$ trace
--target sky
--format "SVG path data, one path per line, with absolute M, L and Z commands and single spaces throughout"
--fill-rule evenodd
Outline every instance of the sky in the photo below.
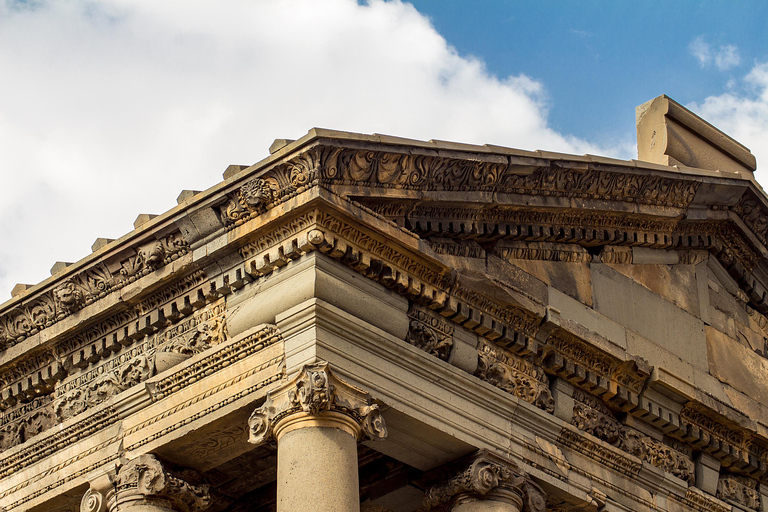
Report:
M 8 299 L 14 284 L 42 282 L 56 261 L 76 261 L 88 255 L 95 238 L 118 238 L 130 231 L 138 214 L 167 212 L 182 189 L 203 190 L 217 183 L 228 164 L 250 165 L 265 157 L 274 138 L 299 138 L 313 127 L 534 149 L 636 158 L 634 107 L 663 93 L 672 97 L 749 147 L 758 159 L 757 180 L 768 183 L 760 164 L 768 160 L 768 3 L 761 0 L 706 1 L 524 0 L 369 0 L 162 0 L 0 0 L 0 301 Z

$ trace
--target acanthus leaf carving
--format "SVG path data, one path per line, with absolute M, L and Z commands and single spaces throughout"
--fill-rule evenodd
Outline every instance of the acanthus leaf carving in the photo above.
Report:
M 758 482 L 748 477 L 726 474 L 722 474 L 718 480 L 717 491 L 717 497 L 724 501 L 734 503 L 755 511 L 761 510 L 761 503 L 760 494 L 758 490 Z
M 350 416 L 358 423 L 360 435 L 372 439 L 384 439 L 387 435 L 386 425 L 377 404 L 372 403 L 370 396 L 361 390 L 342 381 L 332 373 L 325 361 L 309 365 L 305 365 L 296 377 L 286 382 L 281 386 L 269 392 L 263 405 L 254 410 L 249 419 L 249 442 L 257 445 L 271 440 L 276 426 L 284 419 L 294 414 L 301 413 L 322 417 L 323 413 L 331 411 L 345 414 Z
M 118 506 L 127 499 L 134 500 L 138 497 L 150 504 L 168 504 L 174 510 L 181 512 L 201 512 L 209 507 L 211 502 L 208 484 L 190 484 L 189 479 L 199 480 L 198 476 L 191 470 L 177 473 L 167 470 L 157 457 L 151 454 L 145 454 L 133 459 L 118 470 L 115 484 L 116 492 L 113 498 Z
M 554 400 L 550 391 L 546 375 L 541 368 L 521 358 L 487 342 L 481 342 L 478 355 L 478 367 L 475 372 L 475 376 L 509 393 L 550 413 L 554 411 Z
M 459 504 L 486 500 L 512 504 L 527 512 L 543 512 L 546 508 L 546 494 L 530 478 L 513 463 L 487 450 L 482 450 L 473 456 L 453 464 L 459 471 L 449 479 L 428 489 L 423 500 L 424 510 L 434 512 L 447 512 Z
M 405 341 L 442 360 L 448 361 L 453 347 L 453 340 L 454 326 L 425 308 L 412 302 L 407 315 L 410 319 L 408 332 Z

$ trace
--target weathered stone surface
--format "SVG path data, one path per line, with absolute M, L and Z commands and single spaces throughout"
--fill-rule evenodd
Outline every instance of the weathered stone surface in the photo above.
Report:
M 533 511 L 697 511 L 755 510 L 764 505 L 768 444 L 768 396 L 765 384 L 768 325 L 768 199 L 752 180 L 718 171 L 594 157 L 313 129 L 296 143 L 279 142 L 270 156 L 253 166 L 229 166 L 225 181 L 206 191 L 183 191 L 177 207 L 145 223 L 0 306 L 0 507 L 9 512 L 102 512 L 113 500 L 118 511 L 149 507 L 190 512 L 208 504 L 207 484 L 216 512 L 359 509 L 414 512 L 426 495 L 431 510 L 487 508 Z M 479 451 L 486 456 L 460 468 L 451 463 Z
M 688 363 L 703 369 L 708 367 L 706 341 L 703 322 L 641 285 L 622 275 L 604 264 L 592 265 L 595 310 L 669 351 Z

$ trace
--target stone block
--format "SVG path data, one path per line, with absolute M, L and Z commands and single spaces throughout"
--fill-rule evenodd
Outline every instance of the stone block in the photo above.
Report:
M 296 141 L 293 139 L 275 139 L 272 143 L 269 148 L 269 154 L 273 154 L 287 146 L 291 143 Z
M 133 224 L 135 229 L 137 229 L 141 226 L 145 224 L 156 217 L 158 216 L 155 214 L 139 214 L 135 220 Z
M 674 265 L 679 263 L 679 256 L 677 251 L 664 250 L 645 247 L 632 247 L 632 262 L 639 265 Z
M 706 335 L 710 364 L 710 373 L 719 380 L 732 386 L 736 389 L 764 403 L 768 400 L 768 386 L 765 380 L 765 376 L 768 372 L 768 360 L 718 330 L 708 326 L 706 330 Z
M 638 159 L 665 165 L 682 165 L 704 169 L 729 171 L 738 173 L 748 177 L 756 170 L 756 159 L 747 148 L 667 96 L 662 95 L 636 108 Z
M 596 333 L 608 340 L 623 350 L 627 348 L 627 335 L 624 327 L 567 295 L 556 288 L 550 286 L 548 289 L 549 303 L 550 307 L 556 309 L 559 313 L 560 318 L 574 322 L 583 326 L 588 330 Z
M 237 174 L 248 167 L 247 165 L 241 165 L 231 164 L 224 170 L 223 177 L 225 180 Z
M 97 238 L 91 246 L 92 252 L 96 252 L 110 243 L 114 241 L 114 239 L 106 238 Z
M 694 457 L 695 467 L 695 484 L 697 488 L 712 495 L 716 494 L 719 477 L 720 461 L 706 453 L 701 452 Z
M 12 297 L 16 297 L 20 295 L 26 290 L 30 288 L 35 285 L 19 283 L 13 287 L 11 291 L 11 295 Z
M 597 311 L 679 357 L 684 361 L 700 368 L 706 369 L 708 364 L 704 322 L 648 289 L 603 264 L 592 265 L 593 277 L 594 305 Z M 645 354 L 642 352 L 632 352 L 636 354 Z
M 591 278 L 589 266 L 586 262 L 564 262 L 518 259 L 509 261 L 509 263 L 542 281 L 548 285 L 589 306 L 592 306 L 592 295 Z
M 177 204 L 180 204 L 192 197 L 200 193 L 200 191 L 194 190 L 186 190 L 186 189 L 181 191 L 181 192 L 177 198 Z
M 656 256 L 650 256 L 646 253 L 639 256 L 641 261 L 637 261 L 637 248 L 633 248 L 633 264 L 607 264 L 613 269 L 617 271 L 667 300 L 678 307 L 695 316 L 700 315 L 695 268 L 689 265 L 672 265 L 658 263 L 669 256 L 669 251 L 661 251 L 645 248 L 650 252 L 663 254 Z M 676 264 L 679 259 L 677 252 L 672 252 Z M 649 263 L 655 260 L 657 263 Z
M 67 262 L 57 261 L 52 267 L 50 271 L 52 276 L 64 270 L 71 265 L 72 265 L 72 262 Z

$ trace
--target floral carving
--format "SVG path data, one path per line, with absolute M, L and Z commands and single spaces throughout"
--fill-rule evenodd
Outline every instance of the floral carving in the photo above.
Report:
M 298 376 L 269 393 L 264 404 L 253 412 L 249 419 L 249 442 L 256 444 L 264 443 L 272 437 L 275 426 L 284 418 L 297 413 L 306 413 L 319 416 L 328 411 L 344 413 L 355 419 L 360 427 L 360 435 L 364 435 L 371 439 L 384 439 L 387 434 L 386 426 L 377 404 L 373 404 L 368 394 L 338 379 L 329 369 L 327 363 L 318 363 L 304 366 Z
M 717 487 L 717 497 L 724 501 L 732 502 L 753 510 L 761 510 L 761 505 L 760 494 L 757 487 L 758 483 L 752 478 L 726 474 L 720 476 Z
M 767 241 L 768 229 L 768 217 L 762 207 L 761 203 L 749 193 L 745 193 L 741 198 L 738 204 L 731 208 L 753 232 L 764 245 Z
M 416 305 L 412 304 L 407 315 L 411 318 L 409 325 L 409 330 L 405 341 L 415 346 L 428 353 L 445 361 L 449 359 L 453 345 L 453 340 L 452 336 L 454 331 L 454 326 L 423 308 Z
M 483 380 L 536 406 L 550 413 L 554 411 L 554 400 L 549 389 L 547 377 L 540 368 L 517 356 L 487 343 L 482 343 L 478 357 L 478 367 L 474 374 Z
M 543 512 L 546 507 L 546 495 L 529 477 L 514 464 L 490 452 L 484 450 L 468 461 L 463 461 L 459 465 L 467 465 L 465 469 L 443 483 L 429 488 L 424 497 L 423 503 L 425 511 L 446 512 L 463 503 L 488 500 L 513 504 L 527 512 Z
M 202 484 L 194 485 L 187 480 L 200 480 L 193 470 L 186 470 L 182 473 L 178 473 L 167 470 L 164 466 L 154 455 L 146 454 L 138 457 L 120 468 L 117 474 L 115 484 L 116 492 L 113 498 L 118 506 L 126 499 L 135 500 L 137 495 L 144 499 L 147 503 L 171 508 L 180 512 L 201 512 L 209 507 L 211 503 L 208 484 Z

